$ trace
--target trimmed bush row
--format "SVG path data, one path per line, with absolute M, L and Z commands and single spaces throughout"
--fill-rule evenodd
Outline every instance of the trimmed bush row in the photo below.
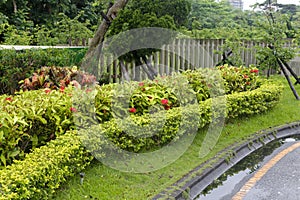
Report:
M 25 159 L 22 161 L 16 161 L 11 165 L 0 171 L 0 200 L 19 199 L 47 199 L 59 188 L 61 184 L 65 182 L 68 177 L 73 176 L 83 170 L 87 166 L 88 166 L 92 158 L 82 146 L 78 136 L 76 135 L 75 131 L 70 131 L 54 140 L 39 148 L 34 149 L 32 153 L 27 154 Z
M 223 95 L 224 94 L 231 94 L 239 92 L 250 91 L 259 88 L 261 84 L 261 80 L 258 76 L 258 69 L 256 68 L 236 67 L 226 65 L 218 67 L 218 68 L 223 81 L 216 81 L 218 78 L 216 72 L 210 69 L 201 69 L 184 71 L 182 74 L 186 79 L 180 81 L 187 81 L 190 87 L 196 95 L 198 102 L 204 101 L 210 98 L 211 93 Z M 128 83 L 132 85 L 136 84 L 135 90 L 132 93 L 129 107 L 131 108 L 130 112 L 140 116 L 149 112 L 149 108 L 153 107 L 156 104 L 163 104 L 165 111 L 179 106 L 178 99 L 172 90 L 173 89 L 165 85 L 170 85 L 174 80 L 174 76 L 169 76 L 167 77 L 158 77 L 155 81 L 132 82 Z M 119 91 L 116 89 L 119 84 L 109 84 L 98 88 L 96 99 L 97 116 L 101 122 L 112 120 L 112 98 L 118 95 Z M 124 86 L 124 88 L 130 88 L 130 86 Z M 217 90 L 219 91 L 211 91 L 211 89 Z
M 66 135 L 59 136 L 54 140 L 26 155 L 26 158 L 22 161 L 16 161 L 11 165 L 0 171 L 0 199 L 48 199 L 62 183 L 65 182 L 67 177 L 73 176 L 89 164 L 92 158 L 82 146 L 78 136 L 72 131 L 65 134 Z M 92 142 L 90 145 L 94 145 L 96 141 L 93 151 L 98 151 L 104 143 L 99 139 L 102 134 L 92 134 L 100 128 L 105 135 L 119 147 L 136 152 L 163 145 L 175 137 L 178 139 L 180 135 L 184 134 L 187 132 L 177 133 L 180 122 L 180 119 L 185 122 L 189 122 L 188 116 L 192 114 L 199 114 L 200 120 L 198 123 L 190 123 L 185 124 L 186 128 L 193 126 L 203 127 L 211 121 L 211 115 L 218 116 L 218 110 L 211 111 L 212 99 L 207 100 L 199 103 L 198 111 L 193 107 L 175 108 L 166 111 L 166 121 L 162 128 L 158 130 L 150 126 L 148 130 L 142 132 L 138 132 L 139 136 L 148 136 L 153 134 L 153 131 L 158 131 L 158 135 L 147 138 L 136 138 L 126 134 L 119 129 L 115 120 L 109 121 L 92 128 L 87 130 L 86 135 L 83 135 L 83 141 L 85 145 L 89 145 L 87 142 Z M 280 97 L 282 87 L 274 83 L 264 82 L 261 87 L 255 90 L 227 95 L 227 111 L 226 116 L 228 119 L 240 116 L 263 112 L 272 107 L 277 103 Z M 132 115 L 130 119 L 140 124 L 148 124 L 150 118 Z M 163 121 L 158 112 L 154 117 L 156 122 Z M 102 152 L 99 156 L 105 156 Z
M 195 105 L 170 109 L 166 113 L 165 122 L 162 113 L 159 112 L 151 116 L 151 120 L 148 114 L 141 116 L 131 115 L 124 119 L 120 120 L 113 119 L 104 123 L 99 125 L 99 131 L 107 138 L 119 147 L 126 150 L 136 152 L 145 151 L 168 144 L 175 137 L 177 138 L 181 135 L 186 133 L 184 132 L 177 133 L 182 121 L 185 127 L 192 127 L 196 125 L 200 128 L 202 128 L 212 121 L 212 115 L 216 118 L 221 115 L 220 112 L 221 105 L 212 111 L 212 99 L 207 99 L 207 100 L 200 102 L 198 109 Z M 254 114 L 261 113 L 275 106 L 281 96 L 282 87 L 277 84 L 265 82 L 256 90 L 230 94 L 226 96 L 226 112 L 223 116 L 228 119 Z M 146 124 L 149 125 L 141 132 L 139 127 L 135 128 L 134 123 L 142 126 Z M 200 121 L 195 123 L 196 115 L 198 115 Z M 131 133 L 126 132 L 123 130 L 129 130 Z M 164 124 L 160 128 L 158 124 Z M 95 135 L 96 137 L 100 137 L 99 135 Z M 149 123 L 152 119 L 152 124 Z
M 0 95 L 0 168 L 9 164 L 15 159 L 22 159 L 27 152 L 31 149 L 42 145 L 74 127 L 73 117 L 72 113 L 82 108 L 73 108 L 71 98 L 73 92 L 71 76 L 70 72 L 78 72 L 73 69 L 45 68 L 23 82 L 27 89 L 33 89 L 39 86 L 51 87 L 51 83 L 56 83 L 55 87 L 18 93 L 14 96 Z M 197 70 L 184 72 L 184 80 L 179 77 L 162 77 L 153 81 L 135 82 L 126 83 L 128 87 L 121 88 L 127 92 L 127 89 L 132 90 L 129 103 L 129 110 L 123 111 L 135 116 L 145 116 L 154 109 L 158 110 L 162 105 L 165 110 L 179 109 L 180 103 L 176 94 L 173 90 L 173 85 L 185 83 L 190 86 L 190 93 L 195 93 L 198 101 L 201 102 L 208 99 L 212 88 L 216 88 L 221 91 L 213 91 L 221 94 L 223 89 L 215 79 L 215 73 L 208 69 L 203 70 Z M 261 85 L 260 81 L 257 75 L 258 71 L 256 68 L 252 68 L 225 66 L 219 67 L 225 83 L 225 89 L 228 94 L 236 92 L 253 90 Z M 98 122 L 102 123 L 112 119 L 112 100 L 121 92 L 116 89 L 119 84 L 110 84 L 96 87 L 97 94 L 94 102 L 90 102 L 91 104 L 95 103 L 97 118 Z M 83 74 L 81 83 L 90 83 L 92 76 L 87 76 Z M 79 97 L 79 101 L 78 106 L 84 105 L 90 98 L 86 99 Z M 177 114 L 169 114 L 179 119 Z M 86 93 L 91 92 L 87 88 Z M 140 148 L 133 150 L 138 152 Z M 50 78 L 50 73 L 54 76 Z M 169 84 L 173 84 L 171 88 Z M 180 85 L 176 87 L 180 89 Z M 149 145 L 151 148 L 151 141 Z M 172 126 L 176 127 L 173 123 Z

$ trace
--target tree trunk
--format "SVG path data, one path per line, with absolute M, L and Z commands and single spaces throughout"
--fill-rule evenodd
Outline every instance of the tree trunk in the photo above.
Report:
M 129 0 L 117 0 L 108 10 L 106 15 L 110 22 L 109 22 L 105 19 L 103 19 L 96 32 L 93 38 L 90 43 L 89 48 L 85 56 L 84 60 L 83 65 L 88 64 L 90 59 L 91 59 L 95 51 L 97 46 L 103 42 L 105 37 L 106 32 L 107 32 L 111 22 L 117 15 L 120 10 L 124 9 Z M 100 53 L 102 52 L 97 52 Z
M 147 66 L 149 73 L 151 74 L 149 78 L 152 80 L 158 75 L 158 73 L 152 65 L 149 60 L 149 59 L 146 58 L 146 56 L 143 56 L 142 58 L 145 63 Z
M 15 0 L 12 1 L 13 5 L 14 13 L 17 13 L 17 5 Z
M 294 87 L 293 84 L 292 84 L 290 79 L 285 68 L 283 64 L 280 60 L 281 59 L 276 58 L 278 63 L 279 64 L 282 71 L 284 75 L 287 80 L 290 87 L 294 95 L 297 100 L 300 100 L 299 96 L 298 96 L 297 92 Z
M 138 58 L 135 62 L 137 63 L 135 64 L 143 69 L 143 70 L 147 75 L 147 77 L 151 80 L 153 80 L 154 79 L 151 73 L 151 71 L 150 73 L 146 65 L 147 64 L 142 63 L 140 59 L 142 58 Z
M 300 84 L 300 80 L 297 75 L 292 69 L 285 61 L 280 59 L 280 60 L 287 69 L 292 75 L 296 80 L 295 86 L 297 84 Z

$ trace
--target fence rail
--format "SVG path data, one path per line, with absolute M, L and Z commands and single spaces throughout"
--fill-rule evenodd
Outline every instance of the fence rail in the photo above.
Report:
M 183 70 L 214 67 L 216 65 L 221 61 L 222 57 L 221 53 L 216 53 L 221 51 L 225 43 L 225 39 L 175 39 L 172 44 L 165 45 L 158 51 L 149 57 L 149 61 L 155 69 L 160 75 L 166 75 Z M 120 64 L 118 59 L 111 55 L 101 55 L 97 64 L 94 70 L 98 76 L 105 74 L 109 82 L 121 82 L 123 81 Z M 247 66 L 252 64 L 257 65 L 256 50 L 256 46 L 266 47 L 266 43 L 256 43 L 252 41 L 244 41 L 239 44 L 242 47 L 239 53 L 241 61 Z M 76 41 L 63 46 L 22 46 L 0 45 L 0 49 L 9 49 L 13 48 L 18 50 L 32 48 L 83 48 L 87 47 L 87 42 L 92 39 L 78 39 L 68 41 Z M 127 70 L 131 80 L 142 80 L 147 78 L 147 75 L 143 69 L 146 65 L 138 66 L 133 62 L 125 63 L 125 67 Z M 300 75 L 300 57 L 296 57 L 289 62 L 291 68 L 297 73 L 295 74 Z M 290 47 L 293 45 L 292 40 L 287 40 L 285 44 L 286 47 Z M 76 46 L 81 45 L 83 46 Z
M 222 57 L 220 53 L 225 42 L 223 39 L 201 39 L 197 40 L 191 39 L 178 39 L 173 41 L 173 43 L 163 46 L 160 51 L 158 51 L 149 57 L 149 61 L 155 69 L 160 75 L 166 75 L 183 70 L 202 68 L 208 68 L 216 66 L 221 61 Z M 98 74 L 107 74 L 108 80 L 110 82 L 121 82 L 123 81 L 119 60 L 111 55 L 109 56 L 104 56 L 100 57 L 98 65 Z M 243 47 L 239 53 L 241 61 L 247 66 L 257 64 L 256 51 L 256 46 L 266 47 L 266 43 L 256 43 L 252 41 L 244 41 L 239 44 Z M 146 79 L 147 75 L 143 70 L 146 66 L 136 66 L 134 62 L 125 63 L 125 68 L 127 69 L 130 79 L 139 81 L 140 80 Z M 300 74 L 300 58 L 296 58 L 289 62 L 291 66 L 298 74 Z M 293 45 L 291 40 L 287 40 L 285 46 L 290 47 Z

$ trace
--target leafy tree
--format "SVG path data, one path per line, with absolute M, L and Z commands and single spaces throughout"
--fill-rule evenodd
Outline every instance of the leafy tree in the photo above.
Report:
M 232 21 L 234 13 L 238 12 L 238 11 L 234 9 L 225 1 L 217 2 L 213 0 L 197 0 L 192 2 L 192 7 L 189 17 L 188 27 L 191 31 L 192 28 L 203 29 L 212 29 L 217 28 L 221 26 L 227 25 L 232 23 L 234 21 Z M 197 25 L 195 28 L 195 23 L 197 23 Z
M 147 0 L 135 0 L 131 1 L 127 7 L 119 13 L 118 17 L 113 21 L 111 26 L 108 32 L 108 37 L 115 35 L 119 33 L 137 28 L 150 27 L 157 27 L 169 29 L 174 30 L 179 27 L 185 24 L 187 20 L 188 15 L 190 11 L 190 5 L 188 1 L 184 0 L 164 0 L 166 1 L 154 0 L 151 1 Z M 133 61 L 136 63 L 136 66 L 142 66 L 144 70 L 147 74 L 150 79 L 154 79 L 157 73 L 151 65 L 148 60 L 149 56 L 153 54 L 158 49 L 139 49 L 127 53 L 119 58 L 121 61 L 122 72 L 126 74 L 126 71 L 122 63 L 124 61 L 130 62 Z M 157 46 L 164 46 L 162 45 L 169 42 L 172 38 L 167 38 L 161 35 L 162 36 L 157 37 L 155 42 Z M 132 41 L 127 41 L 129 44 L 137 39 L 132 37 Z M 147 65 L 146 69 L 141 61 L 142 60 Z M 142 40 L 147 40 L 147 38 L 141 36 Z M 112 46 L 116 47 L 116 44 Z
M 92 56 L 95 51 L 97 45 L 99 45 L 103 42 L 105 34 L 108 37 L 118 34 L 122 32 L 137 28 L 148 27 L 158 27 L 172 29 L 178 28 L 186 23 L 188 15 L 190 11 L 190 3 L 185 0 L 167 0 L 163 1 L 155 0 L 130 0 L 127 6 L 127 1 L 120 0 L 109 9 L 107 16 L 104 16 L 104 20 L 101 25 L 100 25 L 92 42 L 86 57 L 87 62 L 92 59 Z M 157 75 L 157 73 L 147 60 L 147 56 L 151 55 L 156 49 L 148 49 L 146 50 L 138 50 L 130 52 L 125 55 L 120 57 L 120 63 L 123 74 L 126 79 L 129 79 L 123 61 L 135 61 L 139 67 L 141 64 L 141 58 L 146 64 L 148 68 L 145 70 L 151 80 Z M 112 9 L 119 12 L 113 14 Z M 118 2 L 121 6 L 115 6 Z M 85 61 L 84 66 L 88 65 Z M 163 39 L 162 41 L 161 45 L 163 45 Z
M 266 21 L 261 21 L 259 25 L 260 25 L 265 32 L 264 41 L 269 46 L 262 48 L 260 48 L 257 56 L 259 61 L 260 66 L 265 67 L 276 69 L 280 69 L 285 76 L 297 100 L 300 100 L 300 98 L 291 82 L 290 78 L 287 74 L 287 70 L 293 75 L 296 80 L 296 84 L 300 83 L 300 80 L 294 72 L 288 65 L 287 62 L 294 57 L 297 49 L 292 47 L 288 48 L 284 46 L 284 45 L 289 34 L 291 30 L 289 30 L 288 24 L 286 24 L 287 19 L 288 15 L 282 15 L 278 10 L 277 4 L 272 4 L 272 0 L 269 0 L 263 5 L 262 10 L 266 17 Z
M 91 32 L 98 23 L 98 20 L 103 7 L 103 1 L 100 2 L 95 0 L 60 0 L 59 2 L 51 0 L 0 0 L 0 9 L 1 11 L 0 20 L 5 18 L 1 17 L 5 15 L 7 23 L 12 27 L 1 25 L 0 34 L 0 42 L 5 43 L 16 44 L 18 40 L 13 41 L 13 37 L 17 37 L 22 40 L 22 33 L 27 38 L 27 42 L 23 41 L 19 44 L 49 44 L 54 45 L 63 41 L 62 43 L 66 43 L 67 39 L 63 38 L 67 35 L 67 31 L 71 29 L 71 34 L 73 37 L 76 32 L 76 37 L 82 37 L 91 36 Z M 63 28 L 64 24 L 69 24 L 67 29 L 58 29 L 58 27 Z M 49 42 L 45 41 L 48 39 L 42 39 L 43 35 L 49 37 Z M 46 33 L 48 31 L 51 33 Z

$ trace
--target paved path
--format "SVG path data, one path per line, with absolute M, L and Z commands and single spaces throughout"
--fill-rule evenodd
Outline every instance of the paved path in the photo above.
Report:
M 203 196 L 198 199 L 201 200 L 300 200 L 300 141 L 295 141 L 293 142 L 287 142 L 275 150 L 271 155 L 267 156 L 254 173 L 250 173 L 250 170 L 243 171 L 231 178 L 229 177 L 224 184 L 215 190 L 213 190 L 211 195 Z
M 44 49 L 53 48 L 57 48 L 62 49 L 67 48 L 71 49 L 70 48 L 78 49 L 76 48 L 87 48 L 84 46 L 34 46 L 18 45 L 0 45 L 0 50 L 3 49 L 13 49 L 17 50 L 32 49 L 37 48 Z
M 276 155 L 272 154 L 272 159 L 266 162 L 243 186 L 239 191 L 232 199 L 235 200 L 286 200 L 300 200 L 300 142 L 297 142 L 292 145 L 287 147 Z

